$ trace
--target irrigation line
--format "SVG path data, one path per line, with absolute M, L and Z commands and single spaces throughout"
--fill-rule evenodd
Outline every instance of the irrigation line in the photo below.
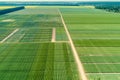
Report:
M 73 52 L 74 57 L 77 64 L 78 69 L 79 73 L 79 77 L 81 77 L 78 79 L 83 80 L 88 80 L 88 79 L 85 73 L 81 60 L 80 60 L 77 52 L 74 45 L 71 37 L 66 25 L 63 18 L 62 14 L 58 8 L 58 11 L 61 18 L 61 20 L 63 24 L 65 30 L 69 40 L 71 48 Z
M 20 29 L 15 29 L 13 32 L 6 37 L 1 41 L 0 42 L 1 43 L 5 42 L 5 41 L 18 31 Z

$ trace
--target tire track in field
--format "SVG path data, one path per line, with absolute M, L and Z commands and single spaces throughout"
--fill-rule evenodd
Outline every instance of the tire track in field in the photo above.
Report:
M 74 57 L 77 64 L 78 69 L 79 73 L 79 77 L 81 78 L 78 78 L 84 80 L 88 80 L 88 79 L 86 75 L 81 61 L 78 56 L 78 54 L 76 50 L 71 37 L 66 25 L 63 18 L 62 14 L 58 8 L 58 12 L 61 18 L 61 20 L 63 24 L 65 30 L 69 40 L 71 48 L 73 52 Z
M 19 29 L 15 29 L 13 32 L 6 37 L 1 41 L 0 42 L 1 43 L 5 42 L 6 40 L 16 33 Z

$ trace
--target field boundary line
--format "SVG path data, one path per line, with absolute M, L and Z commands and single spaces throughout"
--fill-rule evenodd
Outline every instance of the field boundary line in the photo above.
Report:
M 113 73 L 115 72 L 111 73 L 107 72 L 109 73 L 101 73 L 97 72 L 99 73 L 87 73 L 87 75 L 92 74 L 101 74 L 99 75 L 106 74 L 120 74 L 120 73 Z
M 69 43 L 69 41 L 56 41 L 56 43 Z
M 51 42 L 55 42 L 56 40 L 56 28 L 53 28 L 52 31 L 52 37 Z
M 87 76 L 86 75 L 81 61 L 79 57 L 75 47 L 72 40 L 71 36 L 68 30 L 64 20 L 62 14 L 58 8 L 58 12 L 61 18 L 61 20 L 62 22 L 67 35 L 70 42 L 70 44 L 74 57 L 77 64 L 77 66 L 79 74 L 79 79 L 82 80 L 80 79 L 84 80 L 88 80 Z
M 114 62 L 116 63 L 110 63 L 104 62 L 106 63 L 82 63 L 85 64 L 120 64 L 120 62 L 118 63 Z
M 16 43 L 14 44 L 20 44 L 33 43 L 51 43 L 48 41 L 46 42 L 5 42 L 8 43 L 14 43 L 12 44 Z M 70 43 L 67 41 L 57 41 L 54 43 Z
M 20 29 L 16 29 L 6 37 L 1 41 L 0 42 L 1 43 L 3 43 L 5 41 L 18 31 Z

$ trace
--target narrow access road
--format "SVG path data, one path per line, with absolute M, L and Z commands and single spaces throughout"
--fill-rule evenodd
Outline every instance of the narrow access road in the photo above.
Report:
M 55 42 L 56 40 L 56 30 L 57 29 L 53 28 L 52 33 L 52 37 L 51 42 Z
M 80 80 L 88 80 L 88 79 L 85 73 L 81 60 L 79 58 L 78 54 L 74 45 L 71 37 L 66 25 L 63 18 L 62 14 L 58 8 L 58 10 L 59 14 L 61 18 L 63 25 L 67 35 L 70 42 L 71 49 L 72 49 L 75 60 L 77 64 L 79 74 Z
M 13 32 L 6 37 L 1 41 L 0 42 L 1 43 L 5 42 L 5 41 L 18 31 L 20 29 L 15 29 Z

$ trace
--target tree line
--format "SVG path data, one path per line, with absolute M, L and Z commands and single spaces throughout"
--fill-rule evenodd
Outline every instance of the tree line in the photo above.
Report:
M 21 7 L 10 8 L 8 9 L 0 10 L 0 15 L 6 14 L 12 12 L 26 8 L 23 6 Z
M 120 6 L 114 6 L 116 5 L 112 6 L 105 6 L 101 5 L 103 6 L 95 6 L 96 9 L 101 9 L 111 12 L 115 12 L 119 13 L 120 11 Z

